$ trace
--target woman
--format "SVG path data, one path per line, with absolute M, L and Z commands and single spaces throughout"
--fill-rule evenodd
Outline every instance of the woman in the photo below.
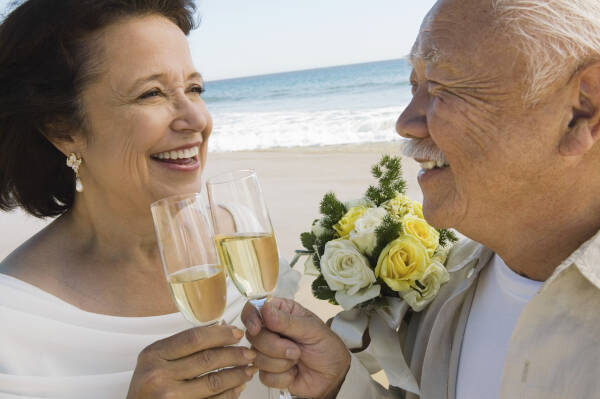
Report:
M 14 10 L 0 26 L 0 179 L 0 208 L 6 210 L 19 206 L 39 217 L 60 216 L 0 263 L 0 397 L 90 398 L 238 397 L 257 369 L 251 365 L 257 354 L 241 345 L 242 331 L 230 325 L 190 329 L 171 299 L 161 267 L 149 207 L 153 201 L 173 194 L 201 191 L 200 176 L 205 163 L 211 120 L 201 97 L 204 83 L 192 64 L 186 36 L 193 27 L 194 4 L 189 0 L 29 0 Z M 236 323 L 244 301 L 230 288 L 225 321 Z M 241 397 L 266 397 L 266 388 L 255 381 Z M 297 282 L 292 272 L 283 277 L 287 295 L 293 294 Z

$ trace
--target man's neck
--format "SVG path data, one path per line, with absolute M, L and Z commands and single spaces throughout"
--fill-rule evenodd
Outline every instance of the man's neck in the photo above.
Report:
M 579 217 L 562 217 L 558 214 L 537 223 L 533 222 L 524 225 L 523 220 L 517 222 L 512 226 L 496 230 L 503 233 L 503 237 L 497 237 L 481 240 L 483 244 L 495 251 L 506 263 L 511 269 L 517 273 L 533 280 L 544 281 L 548 279 L 562 262 L 586 241 L 592 237 L 600 228 L 599 212 L 587 213 Z

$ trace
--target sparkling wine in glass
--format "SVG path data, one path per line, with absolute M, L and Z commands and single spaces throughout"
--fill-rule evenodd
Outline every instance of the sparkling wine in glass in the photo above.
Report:
M 221 321 L 226 305 L 226 282 L 224 269 L 216 250 L 208 203 L 199 193 L 195 193 L 165 198 L 152 204 L 151 209 L 164 271 L 174 300 L 179 310 L 187 320 L 197 326 L 206 326 L 215 324 Z
M 241 294 L 260 312 L 261 308 L 275 291 L 279 270 L 278 251 L 269 215 L 256 173 L 252 170 L 242 170 L 223 174 L 210 178 L 207 183 L 207 189 L 214 225 L 215 235 L 219 256 L 226 268 L 229 276 Z M 291 398 L 289 392 L 270 389 L 269 396 L 285 399 Z

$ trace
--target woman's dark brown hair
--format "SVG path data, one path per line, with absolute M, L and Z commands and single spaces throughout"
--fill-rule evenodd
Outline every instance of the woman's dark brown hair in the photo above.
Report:
M 187 35 L 195 26 L 194 19 L 195 6 L 193 0 L 28 0 L 9 14 L 0 26 L 0 210 L 10 210 L 18 206 L 37 217 L 57 216 L 71 209 L 75 196 L 73 171 L 65 165 L 65 156 L 52 145 L 46 137 L 59 138 L 84 125 L 84 117 L 79 106 L 79 94 L 93 76 L 91 68 L 99 54 L 93 47 L 93 34 L 121 18 L 154 14 L 161 15 L 171 20 Z

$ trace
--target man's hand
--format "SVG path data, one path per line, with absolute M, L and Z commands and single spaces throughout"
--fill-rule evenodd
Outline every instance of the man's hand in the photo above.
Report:
M 350 367 L 350 354 L 339 337 L 334 333 L 315 315 L 292 300 L 273 298 L 262 307 L 262 322 L 256 309 L 247 303 L 242 313 L 242 320 L 247 328 L 247 337 L 257 354 L 254 364 L 260 369 L 260 379 L 265 385 L 277 388 L 288 388 L 293 395 L 315 398 L 335 398 Z

